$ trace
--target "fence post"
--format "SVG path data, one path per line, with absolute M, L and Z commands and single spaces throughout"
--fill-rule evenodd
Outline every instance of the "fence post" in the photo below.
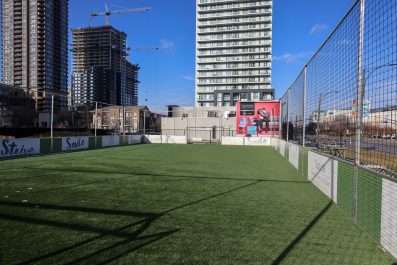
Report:
M 306 128 L 305 126 L 306 122 L 306 101 L 307 81 L 307 64 L 304 68 L 304 81 L 303 94 L 304 92 L 303 99 L 303 132 L 302 137 L 303 139 L 302 146 L 305 147 Z
M 122 112 L 123 118 L 123 142 L 125 139 L 124 140 L 125 137 L 125 123 L 126 125 L 125 120 L 125 116 L 126 118 L 125 113 L 125 108 L 123 105 L 122 111 L 123 109 L 123 114 Z
M 289 105 L 290 101 L 290 87 L 288 90 L 287 105 L 287 130 L 286 141 L 289 142 L 289 107 L 290 103 Z
M 365 94 L 365 79 L 363 65 L 364 25 L 365 5 L 365 0 L 361 0 L 360 3 L 359 35 L 358 52 L 358 76 L 357 99 L 356 127 L 355 140 L 355 165 L 353 177 L 353 220 L 357 223 L 357 215 L 358 185 L 358 168 L 360 164 L 361 140 L 362 127 L 363 109 L 363 102 Z
M 97 102 L 95 102 L 95 119 L 94 121 L 95 125 L 94 130 L 95 142 L 94 140 L 95 144 L 95 150 L 97 147 L 97 119 L 98 121 L 97 116 Z
M 51 144 L 51 153 L 53 153 L 53 125 L 54 109 L 54 95 L 51 95 L 51 113 L 50 124 Z
M 282 102 L 280 102 L 279 107 L 279 137 L 277 138 L 282 139 Z
M 365 95 L 365 86 L 364 81 L 365 79 L 363 65 L 363 53 L 364 31 L 364 26 L 365 20 L 364 22 L 365 8 L 365 0 L 360 0 L 360 27 L 359 32 L 358 55 L 358 81 L 357 102 L 356 125 L 356 131 L 355 138 L 356 136 L 355 147 L 355 163 L 357 166 L 360 165 L 361 139 L 362 128 L 363 110 L 363 103 Z
M 146 111 L 144 108 L 143 115 L 143 133 L 145 136 L 146 132 Z

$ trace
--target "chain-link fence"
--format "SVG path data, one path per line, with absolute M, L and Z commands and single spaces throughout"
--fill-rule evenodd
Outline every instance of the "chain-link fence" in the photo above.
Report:
M 357 164 L 383 173 L 396 175 L 397 169 L 397 18 L 397 0 L 380 0 L 376 1 L 358 0 L 330 36 L 306 65 L 297 78 L 281 99 L 282 131 L 282 136 L 285 140 L 295 142 L 303 146 L 341 158 L 353 161 Z
M 33 88 L 25 88 L 1 84 L 0 87 L 0 139 L 10 138 L 39 137 L 90 136 L 116 134 L 120 135 L 127 134 L 160 133 L 160 127 L 162 114 L 154 113 L 145 106 L 123 106 L 88 100 L 80 101 L 78 97 L 71 96 L 71 93 L 63 93 L 50 90 L 44 91 Z

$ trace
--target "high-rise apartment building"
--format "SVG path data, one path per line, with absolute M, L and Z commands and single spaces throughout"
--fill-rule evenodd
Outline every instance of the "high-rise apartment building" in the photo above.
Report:
M 4 83 L 9 85 L 20 86 L 31 91 L 34 99 L 36 111 L 49 111 L 51 107 L 51 100 L 50 93 L 62 94 L 66 97 L 60 97 L 56 96 L 54 100 L 54 108 L 57 110 L 67 107 L 68 57 L 68 0 L 2 0 L 1 14 L 2 18 L 2 79 Z
M 196 106 L 232 106 L 238 101 L 245 101 L 268 100 L 274 98 L 274 90 L 271 86 L 272 52 L 272 0 L 197 0 L 196 38 Z
M 137 106 L 138 104 L 138 83 L 139 83 L 138 79 L 139 65 L 135 64 L 133 64 L 127 61 L 126 68 L 126 86 L 127 88 L 125 93 L 123 97 L 122 98 L 122 105 L 127 106 Z
M 75 100 L 75 105 L 80 106 L 84 106 L 94 104 L 93 100 L 110 104 L 123 105 L 131 105 L 137 102 L 137 93 L 133 91 L 137 89 L 137 83 L 131 82 L 131 74 L 137 76 L 137 72 L 139 68 L 134 69 L 127 60 L 126 40 L 127 36 L 124 32 L 119 31 L 111 26 L 101 26 L 97 27 L 92 27 L 72 29 L 72 56 L 73 60 L 72 64 L 73 68 L 72 79 L 72 94 Z

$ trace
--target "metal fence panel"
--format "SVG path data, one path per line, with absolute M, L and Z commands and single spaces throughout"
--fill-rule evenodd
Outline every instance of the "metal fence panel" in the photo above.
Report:
M 376 1 L 358 0 L 325 42 L 305 66 L 296 79 L 281 99 L 281 135 L 283 139 L 310 148 L 314 149 L 318 152 L 353 162 L 357 165 L 390 176 L 397 176 L 397 157 L 396 153 L 397 145 L 397 0 L 382 0 Z

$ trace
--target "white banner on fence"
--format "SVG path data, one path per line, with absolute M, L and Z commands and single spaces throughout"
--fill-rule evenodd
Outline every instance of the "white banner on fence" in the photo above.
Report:
M 397 183 L 383 178 L 382 183 L 382 199 L 381 222 L 381 245 L 390 253 L 395 257 L 397 257 Z
M 223 136 L 221 139 L 221 144 L 224 145 L 241 145 L 260 146 L 270 146 L 271 141 L 271 137 L 254 137 L 256 136 L 250 137 L 241 137 L 237 136 L 235 137 L 227 136 Z
M 173 144 L 187 144 L 187 140 L 186 136 L 166 136 L 166 143 Z
M 161 135 L 145 135 L 145 142 L 148 143 L 154 143 L 173 144 L 186 144 L 187 142 L 186 136 L 179 136 Z
M 221 144 L 224 145 L 243 145 L 244 143 L 244 137 L 237 137 L 227 136 L 223 136 L 221 139 Z
M 40 139 L 22 138 L 18 139 L 13 139 L 1 140 L 0 151 L 0 156 L 1 158 L 18 156 L 25 156 L 37 154 L 40 154 Z
M 120 145 L 120 136 L 116 135 L 105 135 L 107 136 L 102 136 L 102 147 L 104 147 L 115 146 Z
M 145 142 L 148 143 L 163 143 L 163 137 L 160 135 L 145 135 Z
M 279 146 L 279 152 L 284 158 L 285 156 L 285 142 L 283 140 L 279 140 L 278 144 Z
M 264 146 L 270 146 L 270 137 L 245 137 L 245 145 L 249 145 Z
M 325 194 L 336 203 L 337 201 L 337 190 L 338 168 L 338 161 L 309 151 L 308 158 L 308 180 L 310 181 L 317 187 Z
M 62 140 L 62 151 L 68 151 L 84 149 L 88 149 L 89 145 L 89 138 L 87 137 L 63 137 Z
M 299 147 L 297 145 L 290 143 L 289 144 L 289 161 L 297 170 L 299 166 Z
M 142 135 L 128 135 L 128 143 L 129 145 L 142 143 L 141 142 Z

